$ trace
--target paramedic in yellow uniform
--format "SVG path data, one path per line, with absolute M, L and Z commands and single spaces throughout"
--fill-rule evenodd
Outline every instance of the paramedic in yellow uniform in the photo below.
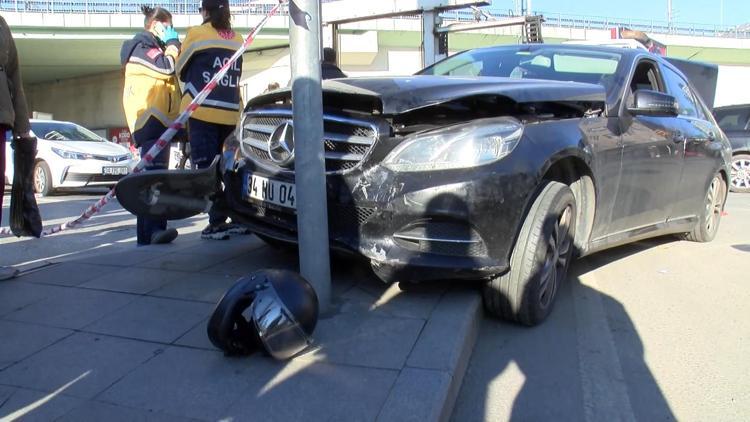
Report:
M 203 25 L 191 28 L 188 32 L 183 44 L 182 53 L 177 62 L 177 74 L 183 85 L 181 110 L 185 110 L 190 103 L 206 85 L 218 71 L 242 45 L 243 39 L 241 35 L 232 30 L 228 0 L 202 0 L 200 12 L 204 20 Z M 193 113 L 188 123 L 188 135 L 191 151 L 191 162 L 194 168 L 207 168 L 215 157 L 221 153 L 224 140 L 234 131 L 241 114 L 240 80 L 242 65 L 241 56 L 231 67 L 202 105 Z M 205 239 L 228 239 L 229 233 L 240 228 L 226 223 L 226 216 L 212 209 L 209 213 L 209 223 L 200 236 Z
M 127 122 L 136 146 L 140 148 L 142 157 L 152 147 L 176 117 L 179 111 L 180 96 L 175 71 L 175 67 L 180 49 L 180 42 L 177 33 L 172 26 L 172 15 L 164 8 L 143 6 L 141 11 L 145 14 L 144 25 L 145 30 L 123 44 L 121 51 L 121 62 L 125 69 L 125 78 L 123 102 Z M 177 237 L 177 231 L 173 228 L 167 228 L 167 220 L 142 217 L 137 216 L 137 242 L 138 246 L 156 243 L 169 243 Z M 167 169 L 169 148 L 165 148 L 146 169 Z

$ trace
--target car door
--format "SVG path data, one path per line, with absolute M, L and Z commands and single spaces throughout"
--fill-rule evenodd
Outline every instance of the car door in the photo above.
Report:
M 683 145 L 679 123 L 675 117 L 637 116 L 630 113 L 627 108 L 632 102 L 633 93 L 640 89 L 665 92 L 665 85 L 657 63 L 649 58 L 643 58 L 637 64 L 625 93 L 625 106 L 621 108 L 620 114 L 621 136 L 623 147 L 621 176 L 609 229 L 610 235 L 622 234 L 637 229 L 664 223 L 670 214 L 682 173 Z
M 720 140 L 721 132 L 709 115 L 706 108 L 685 78 L 669 65 L 662 64 L 662 72 L 667 88 L 667 92 L 675 98 L 678 104 L 679 115 L 677 119 L 684 149 L 683 168 L 676 197 L 671 209 L 669 220 L 688 220 L 700 213 L 709 183 L 722 162 L 722 156 L 723 146 Z

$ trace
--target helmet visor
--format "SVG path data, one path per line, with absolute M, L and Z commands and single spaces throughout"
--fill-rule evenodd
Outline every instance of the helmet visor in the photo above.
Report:
M 313 341 L 305 332 L 281 301 L 273 286 L 269 283 L 266 288 L 260 290 L 250 308 L 252 320 L 263 344 L 270 355 L 276 359 L 283 360 L 290 358 L 305 350 Z

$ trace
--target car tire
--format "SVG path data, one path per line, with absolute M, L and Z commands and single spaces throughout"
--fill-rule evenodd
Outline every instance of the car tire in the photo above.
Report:
M 54 190 L 52 187 L 52 178 L 50 169 L 46 162 L 42 161 L 37 161 L 33 170 L 33 180 L 34 192 L 42 195 L 43 196 L 49 196 L 53 194 Z
M 750 193 L 750 154 L 738 154 L 732 157 L 731 168 L 731 174 L 730 191 L 738 193 Z
M 488 312 L 500 318 L 530 326 L 538 324 L 548 316 L 552 308 L 560 284 L 565 280 L 574 249 L 574 236 L 576 225 L 576 200 L 570 188 L 562 183 L 551 181 L 544 186 L 532 205 L 522 226 L 511 256 L 509 271 L 490 280 L 483 288 L 483 300 L 485 308 Z
M 685 235 L 685 239 L 696 242 L 709 242 L 713 240 L 717 234 L 720 223 L 727 192 L 727 186 L 721 174 L 717 173 L 713 178 L 705 196 L 703 210 L 694 229 Z

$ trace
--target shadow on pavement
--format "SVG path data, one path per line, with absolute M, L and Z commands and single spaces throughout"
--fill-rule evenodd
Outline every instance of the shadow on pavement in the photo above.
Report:
M 486 317 L 452 419 L 458 421 L 516 420 L 674 420 L 675 416 L 645 360 L 644 347 L 637 330 L 623 305 L 615 299 L 588 286 L 583 280 L 598 268 L 661 244 L 672 242 L 675 238 L 665 237 L 628 245 L 590 256 L 573 262 L 554 309 L 546 321 L 535 327 L 522 327 Z

